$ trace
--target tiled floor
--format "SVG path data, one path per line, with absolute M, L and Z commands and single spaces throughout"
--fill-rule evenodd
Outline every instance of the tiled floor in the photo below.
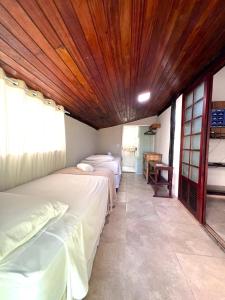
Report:
M 206 219 L 207 224 L 219 235 L 225 240 L 225 196 L 218 196 L 208 195 L 207 200 Z
M 122 166 L 123 173 L 124 172 L 129 172 L 134 173 L 135 171 L 135 167 L 126 166 Z
M 127 173 L 123 175 L 122 183 L 120 188 L 118 204 L 109 218 L 109 223 L 105 226 L 97 252 L 90 282 L 90 290 L 85 300 L 190 300 L 225 300 L 225 254 L 215 243 L 198 223 L 176 199 L 156 198 L 151 197 L 153 193 L 150 186 L 146 184 L 142 176 Z

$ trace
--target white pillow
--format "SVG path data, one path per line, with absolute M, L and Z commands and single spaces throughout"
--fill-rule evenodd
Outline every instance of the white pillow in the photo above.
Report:
M 1 192 L 0 195 L 0 261 L 13 251 L 18 247 L 22 245 L 29 240 L 35 235 L 52 219 L 56 217 L 62 216 L 66 211 L 68 209 L 68 205 L 57 201 L 53 201 L 42 199 L 42 198 L 25 195 L 22 195 L 10 193 L 5 193 Z
M 77 163 L 77 168 L 83 171 L 89 172 L 93 172 L 94 171 L 94 167 L 89 164 L 83 163 L 79 163 L 78 165 Z
M 84 160 L 93 161 L 98 161 L 98 162 L 102 161 L 106 162 L 107 161 L 113 161 L 114 157 L 110 155 L 93 155 L 88 157 Z

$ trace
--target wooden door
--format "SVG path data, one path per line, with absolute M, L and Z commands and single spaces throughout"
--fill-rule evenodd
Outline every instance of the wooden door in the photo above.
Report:
M 179 198 L 181 201 L 198 220 L 202 223 L 204 222 L 205 200 L 205 186 L 206 158 L 207 135 L 208 125 L 208 118 L 209 88 L 209 80 L 206 80 L 195 86 L 190 92 L 184 94 L 183 100 L 182 119 L 181 155 L 180 164 L 179 187 Z

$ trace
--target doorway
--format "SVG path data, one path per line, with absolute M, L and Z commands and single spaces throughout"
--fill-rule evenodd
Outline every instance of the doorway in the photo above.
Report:
M 225 247 L 225 66 L 216 73 L 212 73 L 203 80 L 196 84 L 183 95 L 182 114 L 182 125 L 180 161 L 179 188 L 178 198 L 195 217 L 202 224 L 203 224 L 213 237 L 219 242 L 222 247 Z
M 123 172 L 130 172 L 138 174 L 143 174 L 143 157 L 144 153 L 149 152 L 154 152 L 154 135 L 145 134 L 149 131 L 149 126 L 123 125 L 122 148 L 122 168 Z
M 126 125 L 128 126 L 123 126 L 122 146 L 122 171 L 125 172 L 130 172 L 134 173 L 135 172 L 136 154 L 139 142 L 138 139 L 138 126 L 132 126 Z
M 206 208 L 205 221 L 207 225 L 215 235 L 225 243 L 225 67 L 224 67 L 213 76 L 212 93 L 212 97 L 210 102 L 209 121 L 209 132 L 208 155 L 207 161 L 208 165 L 207 179 L 206 184 L 207 189 L 206 198 Z

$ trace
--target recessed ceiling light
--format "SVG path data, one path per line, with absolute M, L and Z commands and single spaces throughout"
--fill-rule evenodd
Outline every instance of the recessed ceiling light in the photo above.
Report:
M 148 101 L 150 99 L 151 93 L 149 92 L 145 92 L 138 95 L 138 102 L 142 103 Z

